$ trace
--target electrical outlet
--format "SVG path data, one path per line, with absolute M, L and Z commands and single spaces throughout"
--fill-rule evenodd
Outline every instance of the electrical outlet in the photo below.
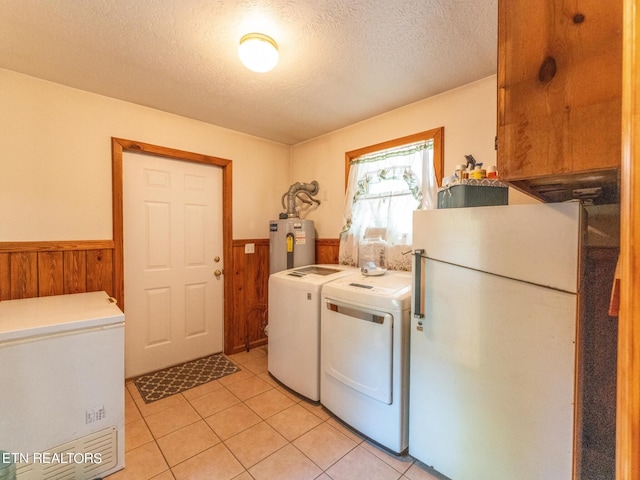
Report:
M 253 243 L 249 243 L 245 244 L 245 254 L 255 253 L 255 244 Z

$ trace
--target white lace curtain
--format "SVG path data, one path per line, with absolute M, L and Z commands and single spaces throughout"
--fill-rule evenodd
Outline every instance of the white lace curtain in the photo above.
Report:
M 433 141 L 426 141 L 364 155 L 351 161 L 343 218 L 343 225 L 340 237 L 339 260 L 340 264 L 358 266 L 358 246 L 367 235 L 380 234 L 387 244 L 386 255 L 387 268 L 393 270 L 411 270 L 411 259 L 407 252 L 411 251 L 412 235 L 412 218 L 414 210 L 435 208 L 436 204 L 437 185 L 433 163 Z

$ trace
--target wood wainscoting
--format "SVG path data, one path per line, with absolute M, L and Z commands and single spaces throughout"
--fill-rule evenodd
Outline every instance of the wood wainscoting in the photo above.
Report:
M 233 297 L 233 324 L 229 326 L 231 343 L 225 346 L 225 353 L 230 354 L 253 348 L 267 343 L 268 339 L 264 329 L 268 322 L 268 290 L 269 268 L 269 239 L 245 239 L 232 241 L 233 272 L 231 277 Z M 338 264 L 339 239 L 316 239 L 316 264 Z M 253 253 L 245 253 L 246 244 L 253 244 Z
M 96 291 L 104 291 L 114 297 L 114 242 L 110 240 L 99 241 L 15 242 L 0 242 L 0 300 L 5 300 Z M 225 346 L 225 353 L 230 354 L 266 344 L 268 340 L 264 330 L 268 319 L 269 239 L 244 239 L 232 241 L 232 272 L 226 272 L 232 285 L 232 303 L 229 307 L 233 313 L 231 317 L 230 333 Z M 316 243 L 316 263 L 337 264 L 339 241 L 335 239 L 318 239 Z M 246 244 L 254 244 L 254 253 L 245 253 Z
M 339 239 L 316 239 L 316 264 L 339 264 Z
M 227 343 L 225 347 L 225 353 L 230 354 L 253 348 L 267 343 L 267 338 L 263 329 L 267 325 L 269 262 L 269 239 L 245 239 L 232 241 L 232 259 L 233 270 L 231 274 L 233 305 L 232 325 L 227 328 Z M 245 253 L 245 246 L 253 244 L 254 253 Z
M 114 242 L 110 240 L 98 241 L 22 242 L 0 242 L 0 300 L 5 300 L 97 291 L 104 291 L 113 297 L 113 256 Z

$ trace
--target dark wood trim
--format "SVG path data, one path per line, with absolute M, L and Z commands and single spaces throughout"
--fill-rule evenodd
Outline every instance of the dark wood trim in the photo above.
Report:
M 125 309 L 124 286 L 124 248 L 123 225 L 123 152 L 127 151 L 147 154 L 172 159 L 192 162 L 221 167 L 223 169 L 222 188 L 223 258 L 226 271 L 233 271 L 232 238 L 232 165 L 231 160 L 124 139 L 112 138 L 112 178 L 113 212 L 114 266 L 113 280 L 114 290 L 114 295 L 117 299 L 121 308 Z M 233 304 L 231 279 L 224 278 L 224 347 L 226 352 L 229 344 L 229 335 L 228 328 L 233 317 Z
M 114 249 L 114 242 L 111 240 L 90 240 L 86 241 L 40 241 L 18 242 L 0 242 L 0 253 L 33 252 L 75 251 L 84 250 L 91 250 Z
M 339 239 L 337 238 L 317 238 L 316 241 L 316 245 L 321 246 L 327 246 L 331 247 L 332 246 L 339 245 Z
M 252 243 L 256 245 L 267 246 L 269 245 L 269 239 L 267 238 L 265 239 L 236 239 L 232 240 L 232 246 L 235 247 L 244 246 L 244 245 Z
M 416 142 L 429 140 L 433 139 L 434 145 L 434 165 L 438 187 L 441 185 L 444 171 L 444 127 L 439 127 L 403 137 L 383 142 L 351 151 L 345 153 L 345 190 L 346 190 L 348 182 L 351 161 L 359 156 L 390 148 L 408 144 Z
M 623 68 L 621 193 L 621 223 L 620 294 L 617 388 L 617 409 L 616 480 L 640 480 L 640 206 L 640 45 L 637 40 L 639 33 L 640 13 L 635 0 L 623 0 Z

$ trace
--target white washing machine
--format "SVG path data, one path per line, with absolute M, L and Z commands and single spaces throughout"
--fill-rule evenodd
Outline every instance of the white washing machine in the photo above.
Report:
M 339 265 L 311 265 L 282 271 L 270 275 L 269 285 L 268 366 L 269 373 L 288 388 L 309 399 L 316 402 L 320 400 L 320 381 L 319 377 L 320 359 L 320 296 L 323 285 L 356 271 L 354 267 Z
M 359 271 L 326 285 L 322 291 L 321 332 L 321 403 L 344 422 L 375 442 L 397 454 L 403 453 L 408 448 L 408 415 L 409 343 L 411 285 L 410 272 L 389 272 L 380 276 L 364 276 Z

